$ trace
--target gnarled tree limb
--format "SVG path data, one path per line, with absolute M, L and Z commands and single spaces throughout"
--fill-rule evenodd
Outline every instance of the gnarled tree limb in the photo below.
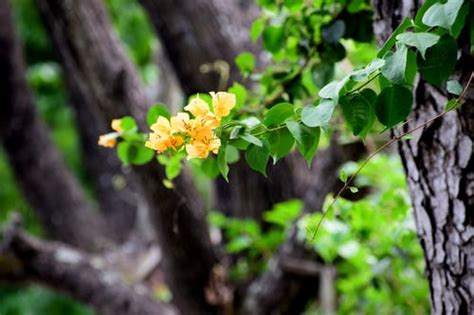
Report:
M 60 243 L 44 241 L 33 237 L 22 231 L 18 219 L 16 217 L 3 231 L 0 235 L 0 280 L 8 281 L 35 282 L 65 293 L 95 309 L 99 314 L 106 315 L 173 315 L 178 313 L 172 306 L 155 301 L 150 295 L 147 289 L 138 285 L 134 286 L 126 286 L 117 273 L 102 266 L 100 259 L 90 256 L 85 253 Z

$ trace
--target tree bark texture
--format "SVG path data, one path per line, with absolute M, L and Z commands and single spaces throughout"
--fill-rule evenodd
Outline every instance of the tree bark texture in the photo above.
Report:
M 91 249 L 97 249 L 104 240 L 104 227 L 100 219 L 89 206 L 79 184 L 67 168 L 62 158 L 49 137 L 48 130 L 40 118 L 35 108 L 32 95 L 26 82 L 25 69 L 20 43 L 15 36 L 14 28 L 8 1 L 0 1 L 0 137 L 18 182 L 26 198 L 35 210 L 47 232 L 51 237 L 82 248 Z M 87 232 L 83 230 L 84 225 L 88 227 Z
M 178 314 L 173 307 L 155 301 L 149 293 L 147 288 L 139 285 L 129 286 L 125 285 L 118 273 L 105 267 L 105 262 L 97 257 L 92 257 L 78 250 L 60 243 L 43 241 L 35 238 L 23 232 L 20 227 L 18 222 L 14 221 L 0 234 L 0 280 L 19 282 L 36 282 L 65 293 L 78 300 L 92 307 L 100 315 L 167 315 Z
M 418 235 L 425 254 L 426 272 L 430 286 L 432 314 L 474 314 L 474 211 L 474 113 L 473 101 L 474 93 L 471 85 L 465 96 L 465 103 L 460 109 L 450 112 L 432 123 L 410 140 L 399 142 L 399 150 L 405 169 L 416 221 Z M 443 110 L 448 99 L 446 91 L 432 86 L 420 79 L 415 89 L 413 112 L 402 129 L 408 130 L 428 120 Z M 416 1 L 400 1 L 396 2 L 388 1 L 374 1 L 377 15 L 375 30 L 380 40 L 385 40 L 404 16 L 412 16 L 421 4 Z M 469 28 L 467 26 L 457 41 L 462 51 L 458 63 L 458 70 L 454 76 L 465 86 L 474 68 L 473 58 L 469 51 Z
M 147 108 L 150 104 L 135 69 L 127 58 L 117 38 L 111 29 L 109 21 L 102 3 L 97 0 L 87 0 L 79 1 L 39 0 L 41 12 L 64 67 L 66 76 L 77 76 L 76 80 L 85 88 L 92 106 L 103 112 L 105 121 L 127 115 L 132 115 L 137 118 L 141 127 L 146 129 L 145 118 Z M 216 258 L 210 242 L 207 224 L 202 204 L 190 177 L 185 172 L 174 180 L 175 189 L 168 189 L 162 184 L 164 169 L 155 162 L 147 165 L 133 168 L 139 179 L 151 208 L 151 213 L 163 254 L 164 271 L 173 294 L 173 301 L 184 314 L 212 313 L 215 309 L 207 303 L 204 293 Z

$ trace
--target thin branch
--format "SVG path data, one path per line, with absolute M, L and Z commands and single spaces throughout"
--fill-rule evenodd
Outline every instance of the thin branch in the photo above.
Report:
M 339 191 L 334 198 L 322 216 L 316 227 L 315 231 L 311 238 L 311 242 L 314 240 L 319 230 L 322 223 L 332 209 L 336 202 L 345 190 L 348 189 L 356 177 L 369 162 L 377 155 L 385 149 L 406 136 L 414 132 L 427 126 L 456 108 L 459 103 L 464 97 L 469 87 L 472 82 L 474 75 L 472 71 L 470 77 L 463 90 L 460 96 L 456 100 L 452 107 L 436 115 L 430 119 L 424 122 L 401 134 L 394 137 L 390 140 L 382 145 L 369 155 L 352 175 L 345 183 L 343 187 Z

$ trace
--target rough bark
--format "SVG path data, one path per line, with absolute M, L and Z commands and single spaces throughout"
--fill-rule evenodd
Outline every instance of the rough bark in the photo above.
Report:
M 0 137 L 18 182 L 26 198 L 35 210 L 48 234 L 54 238 L 82 248 L 93 249 L 103 245 L 103 227 L 99 218 L 88 205 L 79 184 L 67 168 L 65 164 L 49 136 L 48 131 L 35 109 L 32 95 L 27 85 L 25 74 L 25 67 L 19 42 L 15 34 L 8 1 L 0 1 L 0 8 Z M 83 230 L 84 225 L 88 227 L 87 231 Z
M 13 220 L 9 226 L 0 235 L 0 281 L 32 282 L 41 284 L 65 293 L 78 300 L 92 307 L 98 314 L 107 315 L 121 314 L 126 315 L 136 315 L 177 314 L 176 310 L 169 305 L 156 302 L 148 292 L 146 288 L 138 285 L 132 286 L 125 285 L 118 273 L 103 266 L 104 262 L 98 257 L 92 257 L 78 250 L 60 243 L 42 241 L 31 236 L 22 231 L 17 220 Z
M 243 314 L 299 314 L 303 312 L 309 301 L 314 298 L 318 292 L 318 270 L 311 272 L 296 270 L 291 262 L 296 259 L 300 268 L 306 264 L 313 265 L 319 261 L 314 251 L 306 246 L 305 242 L 297 238 L 297 228 L 295 224 L 289 233 L 289 237 L 270 261 L 268 265 L 268 270 L 251 284 L 243 301 Z M 360 158 L 365 150 L 360 143 L 344 148 L 339 146 L 334 139 L 329 148 L 317 154 L 312 166 L 315 180 L 311 184 L 303 200 L 304 204 L 303 213 L 309 213 L 321 210 L 327 194 L 336 190 L 339 185 L 338 172 L 343 163 Z
M 474 314 L 474 214 L 472 210 L 474 206 L 474 110 L 473 103 L 474 93 L 471 86 L 466 95 L 466 102 L 460 109 L 447 114 L 424 129 L 413 140 L 399 142 L 399 151 L 406 171 L 408 186 L 412 201 L 417 227 L 417 232 L 425 254 L 426 272 L 430 285 L 432 314 Z M 415 89 L 415 101 L 412 114 L 404 128 L 406 130 L 426 121 L 442 111 L 448 98 L 445 90 L 436 88 L 420 79 Z M 375 1 L 377 20 L 375 30 L 380 40 L 384 40 L 404 16 L 412 16 L 420 4 L 416 1 Z M 469 32 L 466 27 L 458 41 L 462 49 L 457 72 L 455 76 L 464 86 L 471 75 L 474 66 L 473 59 L 469 52 Z
M 141 126 L 145 126 L 146 110 L 150 103 L 133 66 L 127 58 L 116 36 L 112 33 L 109 21 L 103 6 L 98 0 L 89 0 L 79 1 L 39 0 L 40 8 L 45 22 L 48 26 L 54 44 L 67 71 L 66 76 L 73 72 L 84 87 L 95 107 L 103 112 L 106 121 L 125 115 L 132 115 L 137 118 Z M 142 186 L 150 206 L 152 218 L 163 254 L 164 271 L 173 294 L 173 301 L 184 314 L 212 313 L 215 309 L 206 302 L 204 290 L 208 284 L 211 271 L 216 259 L 211 245 L 203 207 L 191 180 L 186 173 L 174 180 L 175 189 L 166 189 L 162 183 L 164 176 L 163 168 L 155 162 L 144 166 L 133 168 Z

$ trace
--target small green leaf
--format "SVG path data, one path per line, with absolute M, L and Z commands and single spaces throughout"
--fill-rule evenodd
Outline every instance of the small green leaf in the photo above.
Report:
M 262 147 L 263 145 L 262 141 L 253 135 L 251 134 L 243 134 L 239 136 L 242 139 L 248 142 L 257 146 Z
M 310 166 L 313 159 L 316 153 L 318 147 L 320 136 L 320 127 L 315 127 L 311 128 L 299 122 L 292 120 L 287 120 L 286 123 L 288 129 L 297 142 L 297 146 L 298 150 L 302 155 Z
M 394 31 L 390 36 L 378 53 L 377 56 L 379 58 L 383 58 L 388 51 L 395 45 L 397 36 L 402 33 L 412 25 L 412 20 L 408 18 L 405 18 L 402 22 Z
M 255 43 L 261 35 L 264 29 L 266 21 L 266 17 L 262 17 L 257 19 L 252 23 L 250 30 L 250 35 L 252 42 L 254 42 Z
M 394 86 L 386 88 L 380 93 L 375 102 L 375 109 L 376 115 L 379 121 L 388 128 L 390 128 L 402 121 L 408 116 L 411 110 L 413 100 L 412 91 L 405 87 L 400 85 L 394 85 Z
M 229 167 L 227 163 L 227 158 L 226 151 L 227 147 L 228 146 L 224 145 L 220 147 L 217 158 L 217 163 L 219 171 L 226 181 L 228 182 L 228 177 Z
M 235 94 L 236 96 L 236 108 L 240 108 L 244 105 L 248 95 L 247 89 L 242 85 L 236 82 L 234 82 L 234 84 L 227 90 L 231 93 Z
M 226 150 L 226 159 L 228 164 L 232 164 L 238 162 L 240 158 L 240 153 L 238 149 L 235 146 L 231 145 L 228 144 Z
M 425 13 L 422 18 L 422 22 L 426 25 L 432 27 L 438 26 L 443 28 L 451 32 L 453 26 L 455 22 L 459 12 L 465 0 L 449 0 L 445 3 L 436 3 L 429 7 Z
M 288 103 L 284 102 L 286 103 L 281 103 L 277 104 L 268 110 L 263 121 L 264 125 L 268 127 L 276 126 L 281 124 L 288 118 L 293 115 L 294 115 L 294 107 L 292 104 Z
M 260 120 L 255 117 L 249 117 L 245 119 L 240 122 L 245 125 L 247 130 L 249 130 L 249 131 L 254 129 L 261 124 Z
M 265 144 L 261 147 L 250 144 L 246 151 L 245 155 L 245 159 L 249 166 L 254 170 L 259 172 L 265 176 L 267 176 L 266 171 L 266 167 L 270 156 L 268 143 Z
M 301 114 L 302 122 L 309 127 L 323 127 L 327 126 L 332 116 L 335 106 L 335 102 L 327 99 L 323 99 L 318 106 L 308 106 L 304 107 Z
M 352 193 L 356 193 L 360 190 L 356 187 L 353 186 L 349 187 L 349 188 L 351 192 Z
M 148 126 L 150 126 L 154 124 L 157 120 L 159 116 L 162 116 L 168 119 L 170 119 L 171 116 L 168 110 L 165 105 L 158 103 L 152 106 L 151 106 L 149 110 L 148 111 L 147 118 L 146 118 Z
M 445 111 L 450 111 L 456 109 L 462 105 L 462 101 L 460 101 L 457 99 L 450 99 L 445 106 Z
M 241 73 L 245 75 L 251 73 L 255 67 L 256 61 L 254 54 L 250 52 L 241 52 L 235 59 L 236 64 L 238 67 Z
M 304 4 L 304 1 L 302 0 L 284 0 L 283 3 L 283 5 L 291 11 L 294 12 L 300 10 Z
M 347 174 L 345 170 L 343 169 L 340 174 L 340 180 L 345 183 L 347 182 Z
M 419 50 L 421 55 L 424 60 L 425 58 L 426 50 L 435 45 L 439 41 L 440 37 L 439 35 L 423 32 L 418 33 L 403 33 L 397 36 L 397 40 L 402 43 L 408 46 L 414 47 Z
M 182 167 L 182 163 L 181 163 L 185 155 L 182 153 L 178 152 L 171 156 L 165 164 L 165 173 L 168 180 L 171 180 L 177 177 L 181 172 Z
M 285 36 L 284 28 L 279 26 L 268 26 L 264 29 L 262 39 L 263 37 L 263 45 L 265 49 L 272 53 L 276 53 L 277 52 L 283 47 L 284 43 L 284 34 Z
M 217 164 L 217 160 L 213 157 L 208 157 L 202 161 L 201 168 L 200 168 L 206 176 L 212 179 L 217 177 L 220 172 Z M 194 159 L 194 161 L 195 161 L 199 159 Z
M 457 96 L 458 96 L 462 93 L 463 89 L 462 85 L 457 81 L 455 80 L 451 80 L 447 82 L 447 90 L 448 92 Z
M 458 48 L 455 39 L 448 35 L 444 35 L 438 42 L 438 43 L 427 50 L 425 60 L 418 55 L 417 62 L 422 77 L 430 83 L 438 87 L 442 86 L 443 82 L 447 80 L 454 70 L 457 62 L 457 50 Z
M 141 165 L 145 164 L 151 160 L 154 156 L 154 151 L 141 145 L 137 145 L 130 142 L 125 141 L 118 144 L 117 150 L 118 156 L 121 161 L 126 165 L 132 164 L 137 165 Z
M 405 79 L 405 73 L 407 62 L 407 55 L 408 51 L 406 45 L 400 44 L 402 45 L 397 45 L 397 49 L 395 53 L 389 51 L 385 57 L 385 65 L 381 69 L 383 76 L 393 83 L 400 84 L 404 83 Z
M 364 68 L 355 70 L 350 74 L 350 78 L 356 82 L 360 82 L 367 81 L 370 75 L 384 66 L 386 60 L 377 58 L 374 60 L 368 65 Z
M 270 154 L 273 158 L 274 164 L 280 159 L 288 154 L 292 149 L 294 145 L 295 141 L 292 135 L 287 128 L 282 128 L 268 133 L 267 138 L 270 145 Z
M 121 127 L 122 127 L 124 131 L 133 132 L 137 130 L 137 126 L 136 122 L 134 118 L 130 116 L 126 116 L 121 119 Z

